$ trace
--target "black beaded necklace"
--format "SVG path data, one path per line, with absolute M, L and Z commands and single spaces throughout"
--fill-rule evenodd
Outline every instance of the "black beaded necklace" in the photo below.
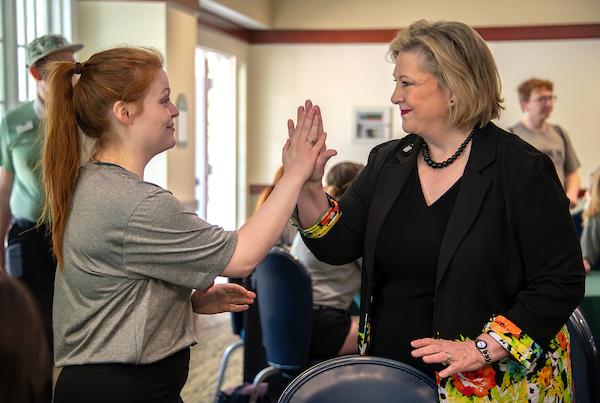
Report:
M 444 168 L 448 166 L 456 160 L 464 150 L 473 137 L 473 131 L 468 136 L 453 155 L 446 160 L 442 162 L 436 162 L 431 159 L 429 152 L 427 143 L 424 140 L 421 147 L 422 154 L 427 165 L 435 169 L 439 169 Z

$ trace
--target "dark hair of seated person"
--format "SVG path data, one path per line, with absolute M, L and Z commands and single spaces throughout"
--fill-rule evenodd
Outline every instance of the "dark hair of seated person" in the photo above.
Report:
M 51 368 L 49 364 L 48 351 L 44 336 L 43 325 L 36 305 L 28 290 L 18 281 L 0 273 L 0 403 L 37 403 L 51 375 Z

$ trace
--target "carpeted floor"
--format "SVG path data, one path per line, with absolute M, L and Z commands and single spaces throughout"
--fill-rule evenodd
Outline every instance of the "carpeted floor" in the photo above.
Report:
M 196 329 L 199 343 L 191 348 L 191 356 L 188 380 L 182 392 L 181 396 L 185 403 L 210 403 L 214 401 L 216 381 L 222 353 L 229 344 L 240 338 L 232 333 L 229 313 L 214 315 L 196 315 Z M 239 348 L 231 355 L 222 388 L 237 386 L 242 382 L 243 348 Z

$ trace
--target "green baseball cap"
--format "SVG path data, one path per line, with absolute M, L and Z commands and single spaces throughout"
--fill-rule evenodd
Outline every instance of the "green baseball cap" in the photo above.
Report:
M 70 44 L 62 35 L 44 35 L 33 40 L 26 46 L 26 57 L 28 66 L 32 65 L 41 59 L 54 53 L 64 51 L 69 51 L 76 52 L 83 48 L 83 44 Z

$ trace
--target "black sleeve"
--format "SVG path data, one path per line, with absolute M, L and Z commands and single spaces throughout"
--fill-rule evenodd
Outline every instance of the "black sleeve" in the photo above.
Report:
M 365 227 L 370 201 L 380 168 L 382 164 L 381 158 L 383 158 L 379 151 L 385 146 L 389 146 L 389 142 L 373 149 L 370 153 L 367 165 L 344 194 L 339 201 L 342 216 L 334 226 L 323 238 L 317 239 L 303 238 L 306 245 L 318 260 L 334 265 L 348 264 L 363 256 Z
M 551 160 L 542 153 L 528 158 L 521 158 L 506 169 L 509 173 L 505 179 L 505 187 L 509 195 L 509 213 L 523 265 L 523 286 L 516 296 L 513 305 L 506 314 L 507 318 L 518 326 L 539 344 L 544 347 L 549 341 L 567 321 L 570 315 L 583 298 L 585 287 L 585 276 L 579 243 L 568 208 L 569 202 L 563 190 Z

